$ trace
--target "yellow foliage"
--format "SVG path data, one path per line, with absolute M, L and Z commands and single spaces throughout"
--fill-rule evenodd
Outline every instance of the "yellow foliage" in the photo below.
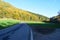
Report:
M 28 13 L 30 12 L 20 9 L 19 9 L 13 6 L 8 3 L 1 1 L 0 2 L 0 19 L 1 17 L 4 18 L 10 18 L 19 20 L 30 21 L 39 21 L 44 20 L 39 18 L 40 17 L 46 18 L 45 17 L 36 15 L 34 14 L 31 13 L 33 12 Z

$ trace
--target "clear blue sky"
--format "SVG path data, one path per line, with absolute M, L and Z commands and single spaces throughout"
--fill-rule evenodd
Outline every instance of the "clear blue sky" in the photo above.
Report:
M 39 14 L 46 15 L 44 16 L 51 17 L 57 15 L 59 13 L 57 13 L 60 9 L 60 0 L 3 0 L 7 2 L 8 2 L 14 6 L 20 9 L 21 9 L 33 12 Z

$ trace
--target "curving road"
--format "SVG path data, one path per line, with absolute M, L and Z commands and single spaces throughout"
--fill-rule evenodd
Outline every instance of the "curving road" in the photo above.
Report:
M 0 40 L 33 40 L 32 31 L 30 27 L 26 24 L 19 24 L 15 25 L 11 27 L 1 30 L 0 31 Z
M 48 29 L 46 30 L 42 30 L 42 29 L 38 32 L 31 29 L 33 28 L 31 28 L 26 24 L 22 24 L 24 23 L 20 24 L 17 24 L 11 27 L 4 29 L 0 30 L 0 40 L 60 40 L 60 28 L 55 28 L 55 29 L 50 31 Z M 51 33 L 48 33 L 46 32 L 50 32 Z M 42 34 L 45 33 L 46 33 L 48 34 Z M 43 31 L 43 32 L 42 33 L 42 31 Z M 47 31 L 47 30 L 48 30 L 48 31 Z

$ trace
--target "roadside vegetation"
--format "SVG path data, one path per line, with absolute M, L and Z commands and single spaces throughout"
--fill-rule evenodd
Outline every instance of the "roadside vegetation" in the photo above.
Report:
M 60 13 L 59 11 L 59 15 L 55 16 L 51 18 L 49 18 L 45 16 L 33 13 L 34 12 L 30 12 L 25 10 L 19 9 L 8 3 L 1 0 L 0 3 L 0 29 L 7 28 L 7 27 L 11 27 L 13 25 L 20 23 L 25 23 L 29 25 L 30 27 L 34 27 L 38 28 L 42 27 L 46 28 L 47 27 L 54 27 L 52 28 L 56 27 L 59 27 L 60 25 Z M 6 20 L 6 18 L 7 18 L 7 19 Z M 11 19 L 10 20 L 10 18 L 11 18 Z
M 0 29 L 5 29 L 3 28 L 11 27 L 11 26 L 19 23 L 21 21 L 10 19 L 0 19 Z

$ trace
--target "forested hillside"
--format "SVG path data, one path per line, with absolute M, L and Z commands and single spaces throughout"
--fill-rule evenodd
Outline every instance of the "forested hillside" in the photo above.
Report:
M 42 21 L 50 19 L 49 18 L 42 15 L 36 14 L 25 10 L 19 9 L 6 2 L 0 0 L 0 18 L 8 18 L 15 19 L 23 21 Z

